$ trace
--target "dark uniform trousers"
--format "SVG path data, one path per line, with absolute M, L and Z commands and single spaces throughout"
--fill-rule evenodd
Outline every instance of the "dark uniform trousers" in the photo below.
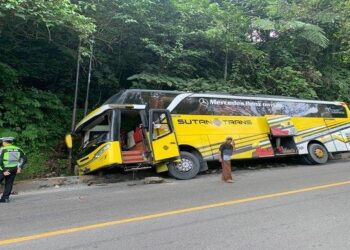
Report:
M 8 199 L 11 193 L 14 181 L 16 176 L 17 170 L 17 168 L 14 168 L 9 170 L 11 174 L 7 176 L 4 175 L 3 171 L 0 171 L 0 183 L 2 183 L 4 179 L 5 181 L 5 185 L 3 194 L 1 198 L 1 200 Z

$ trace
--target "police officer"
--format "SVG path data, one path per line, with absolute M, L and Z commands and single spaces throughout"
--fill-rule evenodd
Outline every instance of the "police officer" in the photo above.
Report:
M 1 203 L 9 203 L 9 197 L 11 193 L 16 174 L 19 174 L 26 163 L 27 159 L 23 151 L 18 147 L 12 144 L 16 138 L 12 137 L 4 137 L 0 139 L 2 142 L 3 147 L 0 148 L 0 184 L 5 178 L 5 186 L 4 191 L 0 200 Z

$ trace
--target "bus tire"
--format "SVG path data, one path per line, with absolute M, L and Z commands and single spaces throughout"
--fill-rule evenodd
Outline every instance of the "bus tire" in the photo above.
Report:
M 180 152 L 181 163 L 175 163 L 169 164 L 168 168 L 169 174 L 172 177 L 181 180 L 185 180 L 193 178 L 199 173 L 200 167 L 200 162 L 198 158 L 193 154 L 189 152 L 183 151 Z
M 329 158 L 329 155 L 327 150 L 323 145 L 316 143 L 311 143 L 308 147 L 308 152 L 307 159 L 313 164 L 323 164 L 327 162 Z

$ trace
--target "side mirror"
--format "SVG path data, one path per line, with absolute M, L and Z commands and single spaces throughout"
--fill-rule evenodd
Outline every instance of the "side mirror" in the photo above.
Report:
M 66 145 L 68 149 L 71 149 L 73 145 L 72 135 L 71 134 L 67 134 L 65 137 L 65 139 Z

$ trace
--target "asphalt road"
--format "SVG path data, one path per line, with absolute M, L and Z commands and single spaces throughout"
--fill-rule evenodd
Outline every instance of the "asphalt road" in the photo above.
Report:
M 350 161 L 334 161 L 326 165 L 314 166 L 293 166 L 271 169 L 234 171 L 234 184 L 221 183 L 219 174 L 203 175 L 188 181 L 179 181 L 171 180 L 167 183 L 147 185 L 139 184 L 130 187 L 125 183 L 111 184 L 103 186 L 81 186 L 73 188 L 24 193 L 13 197 L 12 202 L 8 204 L 0 204 L 0 249 L 153 249 L 331 249 L 350 249 Z

